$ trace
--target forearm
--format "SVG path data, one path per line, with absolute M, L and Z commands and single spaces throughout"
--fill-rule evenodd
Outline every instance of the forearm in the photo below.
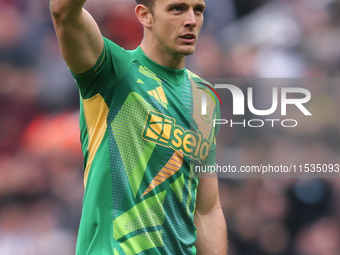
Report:
M 94 66 L 102 51 L 103 47 L 103 40 L 99 29 L 95 21 L 92 17 L 83 7 L 86 0 L 50 0 L 50 8 L 55 29 L 62 55 L 68 66 L 72 71 L 79 74 L 87 71 Z
M 195 246 L 197 250 L 197 255 L 207 255 L 205 254 L 214 255 L 223 255 L 227 254 L 227 235 L 225 219 L 222 211 L 220 207 L 217 208 L 206 214 L 195 213 L 195 222 L 197 229 L 197 240 Z

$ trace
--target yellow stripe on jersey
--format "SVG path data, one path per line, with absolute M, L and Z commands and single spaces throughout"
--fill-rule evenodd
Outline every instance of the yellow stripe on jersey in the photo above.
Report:
M 156 89 L 162 102 L 167 104 L 168 102 L 165 95 L 164 91 L 162 87 L 157 87 Z
M 157 90 L 154 90 L 150 91 L 152 92 L 154 97 L 159 100 L 160 100 L 160 99 L 156 91 Z
M 87 127 L 88 137 L 89 143 L 88 141 L 88 146 L 87 150 L 89 155 L 85 169 L 84 176 L 84 187 L 86 188 L 87 179 L 88 179 L 89 170 L 92 164 L 95 155 L 102 141 L 105 134 L 107 125 L 106 121 L 109 111 L 109 109 L 105 102 L 103 98 L 100 94 L 95 95 L 95 96 L 88 99 L 82 100 L 85 119 Z

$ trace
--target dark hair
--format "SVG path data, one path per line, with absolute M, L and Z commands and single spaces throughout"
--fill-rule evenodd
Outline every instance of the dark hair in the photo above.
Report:
M 155 0 L 135 0 L 137 4 L 141 4 L 144 5 L 150 9 L 151 12 L 153 9 L 153 7 Z

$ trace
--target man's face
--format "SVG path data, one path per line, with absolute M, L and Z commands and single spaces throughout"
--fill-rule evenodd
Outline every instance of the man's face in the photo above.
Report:
M 153 11 L 153 23 L 152 28 L 153 34 L 156 40 L 157 46 L 161 53 L 169 54 L 173 57 L 181 57 L 192 54 L 194 53 L 196 44 L 201 27 L 203 23 L 203 12 L 205 8 L 204 0 L 155 0 Z

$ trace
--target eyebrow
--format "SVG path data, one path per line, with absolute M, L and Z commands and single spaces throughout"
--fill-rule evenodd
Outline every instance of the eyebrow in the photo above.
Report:
M 197 4 L 196 7 L 201 7 L 199 8 L 205 9 L 206 8 L 206 4 Z
M 185 6 L 189 5 L 181 1 L 175 1 L 177 0 L 173 1 L 169 3 L 168 2 L 168 7 L 171 8 L 177 6 Z M 203 2 L 204 3 L 199 3 L 195 5 L 195 8 L 199 7 L 200 8 L 204 9 L 206 8 L 206 4 Z

